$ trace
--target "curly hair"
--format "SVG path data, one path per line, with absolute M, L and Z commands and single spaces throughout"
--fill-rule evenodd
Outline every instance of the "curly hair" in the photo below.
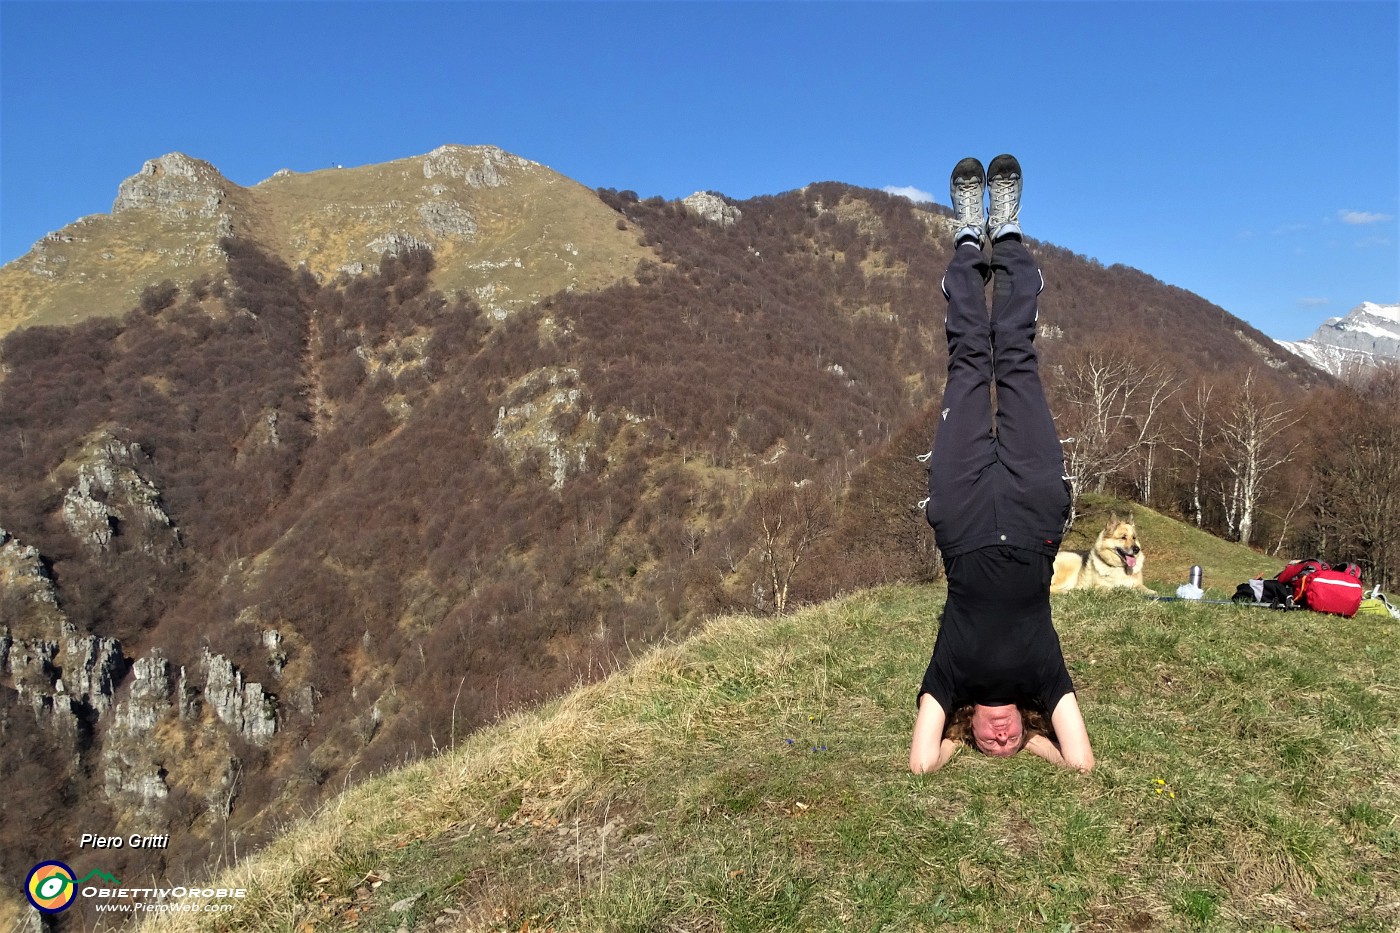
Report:
M 957 709 L 950 718 L 944 732 L 944 737 L 954 741 L 963 743 L 980 752 L 981 748 L 977 745 L 972 728 L 973 705 L 965 705 Z M 1053 742 L 1056 737 L 1048 717 L 1037 708 L 1018 706 L 1023 725 L 1021 741 L 1017 748 L 1018 753 L 1034 735 L 1044 735 Z

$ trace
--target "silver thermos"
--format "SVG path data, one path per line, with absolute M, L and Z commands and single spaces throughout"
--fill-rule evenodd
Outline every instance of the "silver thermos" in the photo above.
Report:
M 1191 585 L 1197 588 L 1201 588 L 1203 576 L 1201 565 L 1194 565 L 1190 568 L 1189 575 L 1189 580 Z

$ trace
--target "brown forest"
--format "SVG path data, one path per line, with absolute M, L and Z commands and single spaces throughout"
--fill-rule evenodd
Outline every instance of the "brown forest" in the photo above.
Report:
M 680 204 L 605 189 L 598 194 L 665 259 L 606 291 L 557 295 L 501 322 L 431 289 L 431 254 L 386 255 L 377 273 L 321 283 L 233 240 L 224 277 L 151 290 L 124 318 L 14 332 L 0 346 L 0 528 L 40 553 L 64 615 L 77 632 L 118 639 L 126 664 L 156 652 L 191 670 L 205 651 L 224 656 L 276 699 L 277 734 L 265 745 L 226 736 L 217 752 L 239 768 L 218 802 L 173 772 L 158 813 L 135 817 L 103 793 L 102 750 L 110 725 L 87 708 L 76 751 L 39 728 L 19 688 L 0 679 L 0 880 L 18 886 L 35 861 L 73 855 L 78 833 L 97 826 L 172 833 L 169 850 L 113 852 L 109 872 L 178 882 L 245 853 L 346 782 L 444 747 L 474 727 L 624 664 L 636 652 L 723 610 L 774 612 L 882 581 L 935 579 L 940 567 L 919 508 L 926 480 L 916 456 L 929 448 L 944 361 L 940 278 L 950 250 L 941 214 L 877 192 L 830 183 L 738 203 L 743 220 L 725 227 L 696 218 Z M 1049 244 L 1032 243 L 1047 278 L 1040 316 L 1044 371 L 1078 490 L 1121 494 L 1266 551 L 1360 561 L 1370 584 L 1400 580 L 1396 490 L 1400 488 L 1400 375 L 1391 371 L 1340 384 L 1296 361 L 1219 307 L 1130 268 L 1108 267 Z M 114 518 L 109 546 L 94 551 L 64 521 L 64 492 L 83 449 L 101 435 L 139 444 L 142 468 L 177 532 L 157 547 L 148 528 Z M 151 738 L 173 757 L 208 752 L 207 723 L 157 727 Z M 0 589 L 6 631 L 23 632 L 28 604 Z M 267 631 L 279 632 L 282 655 L 270 670 Z

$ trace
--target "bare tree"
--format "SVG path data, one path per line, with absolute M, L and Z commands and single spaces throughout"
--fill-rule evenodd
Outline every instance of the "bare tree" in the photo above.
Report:
M 1289 461 L 1300 445 L 1288 432 L 1301 419 L 1258 384 L 1252 367 L 1245 375 L 1231 403 L 1221 415 L 1221 458 L 1226 474 L 1221 491 L 1229 533 L 1242 544 L 1250 545 L 1260 503 L 1267 492 L 1267 478 L 1276 468 Z
M 1197 383 L 1192 394 L 1181 402 L 1183 424 L 1178 430 L 1172 449 L 1185 460 L 1190 469 L 1190 494 L 1189 512 L 1194 523 L 1198 528 L 1203 526 L 1203 478 L 1206 464 L 1216 431 L 1212 421 L 1212 398 L 1215 386 L 1203 381 Z
M 1292 488 L 1295 489 L 1285 514 L 1279 515 L 1275 512 L 1267 512 L 1280 520 L 1280 528 L 1276 544 L 1270 553 L 1274 556 L 1280 556 L 1289 538 L 1290 527 L 1295 516 L 1308 507 L 1312 499 L 1315 486 L 1314 481 L 1310 481 L 1305 484 L 1294 484 Z
M 1137 354 L 1119 347 L 1103 345 L 1080 352 L 1062 366 L 1056 393 L 1060 414 L 1059 431 L 1068 437 L 1065 444 L 1066 465 L 1076 499 L 1083 490 L 1104 491 L 1110 479 L 1125 473 L 1133 466 L 1140 465 L 1162 439 L 1159 416 L 1180 385 L 1174 374 L 1165 364 L 1140 360 Z
M 1392 585 L 1400 575 L 1400 367 L 1390 367 L 1373 378 L 1367 393 L 1369 405 L 1365 430 L 1353 436 L 1353 442 L 1357 447 L 1357 484 L 1363 490 L 1358 499 L 1358 534 L 1382 585 Z
M 784 613 L 789 605 L 793 578 L 799 566 L 815 544 L 832 533 L 835 523 L 833 498 L 822 484 L 808 479 L 797 482 L 784 481 L 777 485 L 762 488 L 755 492 L 753 503 L 758 539 L 757 545 L 766 583 L 770 584 L 774 611 Z

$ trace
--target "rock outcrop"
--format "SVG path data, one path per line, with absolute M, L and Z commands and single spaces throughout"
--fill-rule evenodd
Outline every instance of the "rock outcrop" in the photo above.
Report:
M 73 534 L 87 547 L 97 552 L 108 552 L 118 534 L 134 536 L 137 548 L 153 557 L 168 558 L 180 544 L 178 531 L 162 506 L 159 490 L 144 474 L 148 459 L 139 444 L 122 440 L 110 433 L 102 432 L 77 459 L 76 473 L 64 495 L 62 510 L 63 520 Z
M 496 188 L 507 183 L 507 171 L 511 169 L 526 169 L 537 167 L 537 163 L 508 153 L 494 146 L 475 146 L 446 145 L 434 150 L 423 159 L 423 175 L 427 180 L 443 177 L 461 180 L 471 188 Z
M 55 684 L 55 693 L 66 694 L 79 704 L 88 707 L 99 716 L 110 710 L 116 686 L 128 668 L 119 643 L 116 639 L 90 635 L 80 635 L 70 626 L 66 626 L 64 633 L 64 650 L 62 658 L 62 676 Z
M 423 250 L 432 251 L 434 244 L 411 234 L 396 232 L 392 232 L 376 238 L 369 243 L 368 247 L 373 253 L 397 256 L 410 251 Z
M 228 198 L 231 184 L 209 163 L 178 153 L 171 153 L 143 163 L 141 171 L 121 183 L 112 207 L 113 214 L 134 210 L 155 210 L 174 217 L 218 218 Z
M 56 661 L 60 649 L 57 639 L 35 638 L 15 638 L 6 629 L 0 636 L 0 656 L 4 662 L 4 672 L 10 679 L 11 685 L 22 698 L 31 697 L 51 699 L 55 695 L 58 677 Z
M 82 712 L 75 706 L 83 694 L 119 668 L 110 660 L 104 646 L 88 645 L 77 639 L 57 603 L 53 582 L 37 549 L 23 544 L 0 528 L 0 689 L 9 688 L 35 715 L 34 725 L 56 737 L 77 757 Z M 65 665 L 74 669 L 70 680 L 80 693 L 75 698 L 61 680 Z M 71 663 L 63 656 L 65 647 L 74 656 Z
M 211 813 L 225 817 L 236 793 L 242 761 L 229 751 L 228 737 L 236 735 L 257 745 L 265 745 L 276 732 L 276 702 L 256 683 L 246 683 L 237 668 L 224 657 L 205 650 L 198 665 L 203 676 L 203 690 L 196 687 L 183 667 L 176 677 L 167 659 L 158 653 L 134 662 L 128 695 L 115 705 L 102 753 L 105 795 L 145 819 L 153 818 L 170 793 L 176 772 L 199 768 L 200 780 L 193 787 L 188 773 L 181 783 L 189 791 L 203 796 Z M 202 748 L 199 762 L 174 760 L 154 735 L 167 720 L 187 736 L 185 745 Z M 215 722 L 222 723 L 228 731 L 208 728 Z
M 161 753 L 151 735 L 160 722 L 177 711 L 169 663 L 163 656 L 157 654 L 137 660 L 132 666 L 131 686 L 126 698 L 115 705 L 112 724 L 102 749 L 104 791 L 109 800 L 120 801 L 128 797 L 139 814 L 151 815 L 169 794 Z
M 220 655 L 211 654 L 206 648 L 199 664 L 206 677 L 202 697 L 216 717 L 237 733 L 255 744 L 266 744 L 276 732 L 276 704 L 274 699 L 264 692 L 259 682 L 245 682 L 242 675 L 229 660 Z
M 474 237 L 479 229 L 472 213 L 460 203 L 450 200 L 431 200 L 419 206 L 418 213 L 428 231 L 437 237 L 464 240 Z
M 110 708 L 116 686 L 126 674 L 128 664 L 116 639 L 80 634 L 64 620 L 57 631 L 19 635 L 8 627 L 0 628 L 0 686 L 9 686 L 34 713 L 37 727 L 59 738 L 76 758 L 83 750 L 84 735 Z
M 0 527 L 0 624 L 6 627 L 0 631 L 7 631 L 17 626 L 42 630 L 56 626 L 61 619 L 53 580 L 37 548 L 23 544 Z M 4 667 L 4 658 L 0 654 L 0 668 Z
M 227 750 L 234 735 L 256 745 L 266 745 L 277 732 L 277 701 L 256 682 L 247 682 L 232 662 L 205 649 L 194 678 L 181 667 L 177 676 L 161 651 L 128 662 L 117 639 L 79 632 L 62 613 L 40 552 L 0 529 L 0 689 L 8 688 L 34 715 L 33 725 L 65 749 L 75 770 L 91 750 L 99 755 L 103 791 L 137 825 L 160 826 L 161 808 L 173 789 L 171 771 L 178 766 L 171 749 L 203 742 L 205 767 L 215 769 L 193 782 L 187 774 L 180 785 L 206 795 L 211 810 L 227 809 L 237 786 L 238 758 Z M 95 533 L 133 516 L 163 534 L 172 532 L 153 486 L 130 467 L 140 460 L 139 447 L 104 436 L 90 451 L 65 502 L 64 518 L 90 517 L 94 524 L 75 527 L 90 546 L 106 549 L 112 537 Z M 275 677 L 288 664 L 280 633 L 268 629 L 262 638 Z M 293 706 L 312 716 L 315 696 L 305 687 L 306 696 L 293 696 Z M 157 734 L 165 721 L 173 728 L 162 741 Z
M 709 192 L 697 192 L 681 200 L 682 204 L 694 215 L 706 221 L 724 227 L 738 223 L 742 218 L 742 212 L 719 196 Z
M 135 735 L 143 735 L 153 729 L 161 719 L 176 709 L 173 684 L 169 662 L 161 653 L 137 660 L 132 666 L 130 688 L 125 700 L 115 706 L 113 717 L 113 728 Z
M 571 368 L 539 370 L 516 383 L 509 395 L 509 403 L 499 407 L 492 438 L 518 459 L 533 451 L 545 461 L 552 489 L 561 489 L 569 477 L 582 468 L 584 458 L 593 443 L 578 429 L 582 420 L 592 423 L 597 419 L 591 411 L 584 414 L 581 410 L 582 391 L 578 386 L 579 372 Z

